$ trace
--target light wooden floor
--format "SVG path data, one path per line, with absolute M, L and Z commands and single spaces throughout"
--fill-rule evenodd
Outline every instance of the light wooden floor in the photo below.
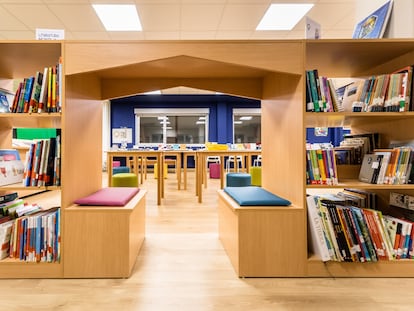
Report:
M 170 174 L 166 182 L 165 198 L 161 206 L 156 206 L 155 180 L 150 177 L 142 187 L 149 190 L 147 197 L 147 236 L 142 250 L 137 260 L 133 274 L 129 279 L 0 280 L 0 310 L 117 310 L 186 311 L 223 310 L 227 311 L 240 310 L 319 310 L 414 310 L 414 279 L 406 278 L 339 279 L 325 278 L 257 278 L 241 279 L 237 277 L 218 239 L 216 205 L 218 184 L 218 180 L 209 180 L 208 188 L 204 193 L 204 204 L 198 204 L 195 195 L 194 178 L 191 179 L 188 190 L 177 190 L 175 178 Z

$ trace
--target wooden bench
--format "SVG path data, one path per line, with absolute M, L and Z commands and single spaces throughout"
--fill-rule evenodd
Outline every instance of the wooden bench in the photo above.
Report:
M 236 272 L 239 277 L 291 277 L 305 275 L 306 263 L 302 262 L 306 255 L 306 225 L 297 226 L 303 219 L 304 209 L 291 205 L 287 206 L 253 205 L 240 206 L 225 190 L 218 190 L 219 199 L 218 204 L 219 237 Z M 297 236 L 297 244 L 291 246 L 288 237 Z M 234 187 L 244 191 L 250 187 Z M 261 195 L 258 190 L 257 195 Z M 261 189 L 259 186 L 254 188 Z
M 65 264 L 64 276 L 70 278 L 125 278 L 130 276 L 141 247 L 145 238 L 146 190 L 141 189 L 125 206 L 82 206 L 75 204 L 65 210 L 64 236 L 65 242 L 65 254 L 71 254 L 64 258 Z

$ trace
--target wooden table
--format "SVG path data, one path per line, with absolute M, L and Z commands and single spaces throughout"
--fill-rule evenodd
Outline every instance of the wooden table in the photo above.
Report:
M 152 150 L 125 150 L 107 151 L 107 157 L 108 179 L 108 186 L 111 187 L 112 185 L 112 175 L 113 157 L 125 157 L 127 160 L 127 166 L 129 166 L 128 159 L 132 157 L 133 164 L 136 171 L 134 171 L 137 175 L 141 177 L 141 184 L 144 178 L 143 159 L 147 157 L 152 157 L 156 158 L 158 179 L 157 177 L 157 205 L 161 205 L 161 200 L 164 196 L 164 186 L 163 165 L 164 151 Z M 141 169 L 138 171 L 138 161 L 141 161 L 140 164 Z
M 243 156 L 243 163 L 245 163 L 245 169 L 248 174 L 252 165 L 252 157 L 257 156 L 261 154 L 261 150 L 218 150 L 214 151 L 210 150 L 200 150 L 196 152 L 196 194 L 198 197 L 198 202 L 201 203 L 202 201 L 202 184 L 204 183 L 205 187 L 207 186 L 206 177 L 207 179 L 206 166 L 206 156 L 220 156 L 220 188 L 223 189 L 224 187 L 224 178 L 225 174 L 224 163 L 225 158 L 230 156 L 234 156 L 234 167 L 237 168 L 237 156 Z

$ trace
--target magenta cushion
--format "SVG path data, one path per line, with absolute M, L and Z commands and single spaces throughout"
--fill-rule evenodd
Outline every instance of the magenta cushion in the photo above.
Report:
M 139 190 L 139 188 L 133 187 L 106 187 L 108 188 L 103 188 L 94 193 L 82 198 L 75 200 L 76 204 L 84 205 L 97 206 L 122 206 L 126 205 L 129 201 Z

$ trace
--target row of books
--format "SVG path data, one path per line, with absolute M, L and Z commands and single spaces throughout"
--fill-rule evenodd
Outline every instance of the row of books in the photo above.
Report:
M 30 145 L 29 150 L 26 154 L 26 159 L 24 169 L 23 182 L 23 186 L 41 187 L 42 186 L 60 186 L 61 156 L 61 145 L 60 134 L 55 137 L 47 139 L 42 139 L 35 141 Z
M 54 112 L 59 112 L 61 108 L 62 66 L 61 58 L 58 63 L 54 66 L 45 67 L 43 71 L 37 71 L 34 76 L 26 77 L 19 84 L 14 96 L 14 98 L 9 110 L 13 113 L 31 113 Z
M 383 260 L 414 259 L 414 227 L 412 221 L 388 215 L 383 215 L 382 211 L 347 204 L 344 197 L 339 193 L 332 194 L 311 195 L 307 197 L 308 217 L 312 251 L 324 261 L 367 262 L 374 262 Z
M 306 154 L 307 158 L 306 167 L 306 172 L 307 184 L 338 185 L 338 180 L 337 169 L 335 157 L 334 148 L 329 144 L 306 144 Z
M 60 208 L 52 208 L 48 210 L 44 210 L 38 204 L 30 204 L 19 198 L 17 192 L 12 192 L 0 195 L 1 202 L 0 207 L 0 259 L 9 258 L 15 258 L 29 262 L 55 262 L 60 260 Z
M 371 154 L 364 155 L 363 163 L 362 163 L 359 175 L 359 180 L 363 182 L 374 184 L 392 184 L 390 185 L 410 184 L 414 184 L 414 149 L 410 146 L 403 147 L 399 147 L 388 149 L 377 149 Z
M 338 92 L 335 88 L 333 79 L 321 76 L 319 76 L 317 69 L 306 71 L 306 77 L 307 85 L 306 89 L 307 103 L 306 111 L 323 112 L 335 112 L 339 111 L 358 112 L 396 112 L 413 111 L 412 85 L 413 83 L 413 70 L 414 66 L 408 66 L 394 72 L 366 77 L 355 78 L 354 81 L 346 86 L 342 98 L 338 96 Z

